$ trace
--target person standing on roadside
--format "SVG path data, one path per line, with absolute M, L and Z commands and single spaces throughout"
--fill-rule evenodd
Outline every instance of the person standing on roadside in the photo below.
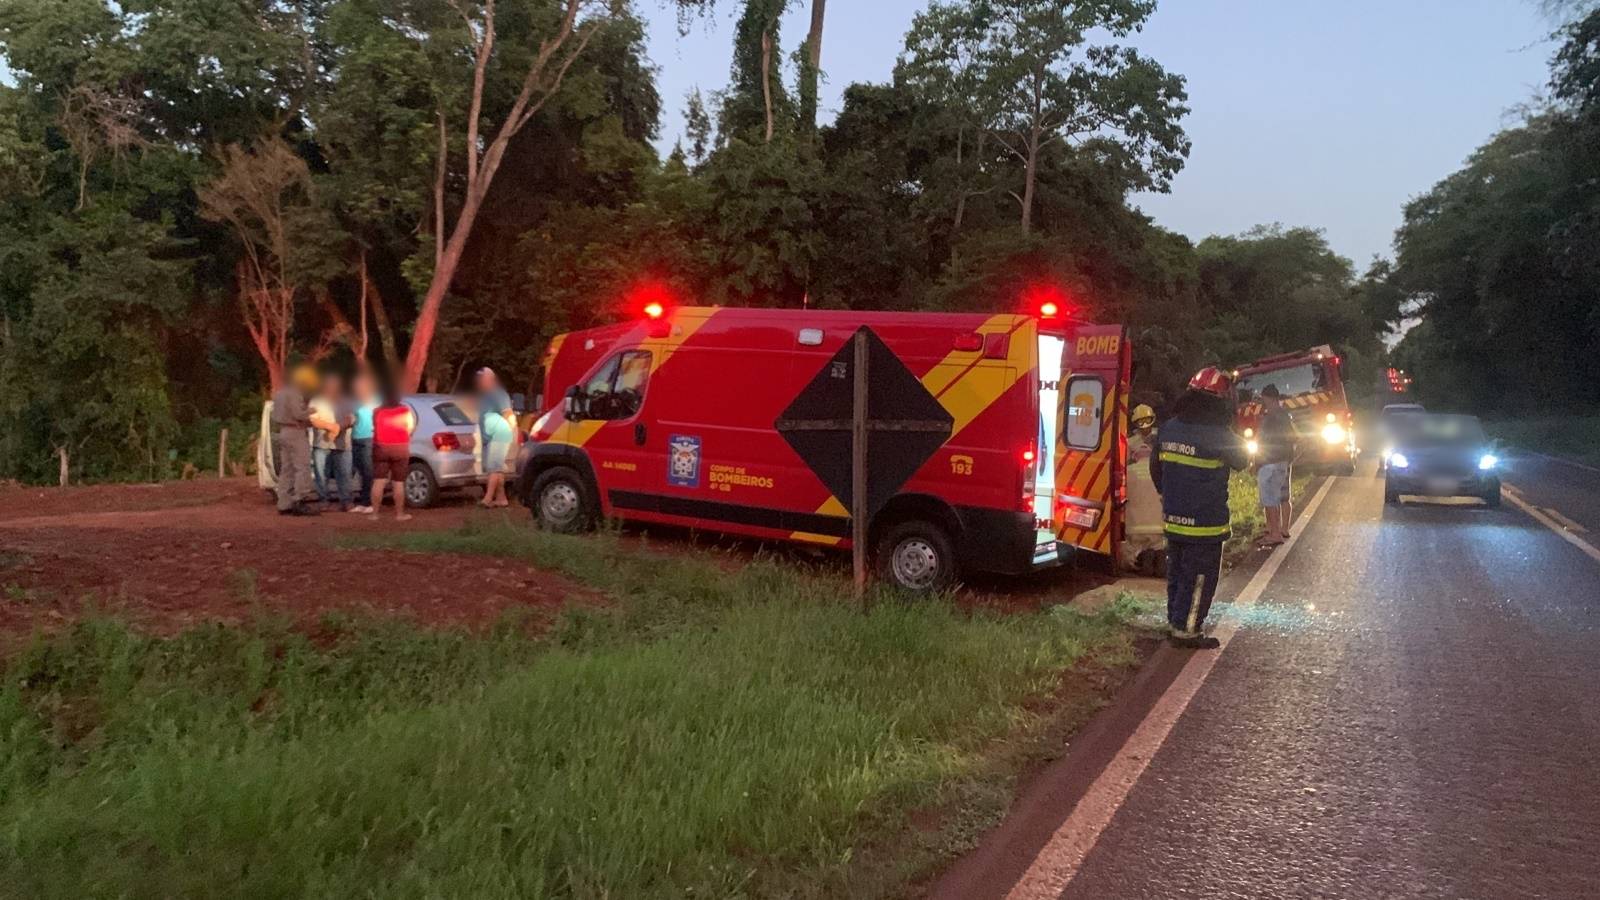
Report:
M 510 398 L 499 382 L 493 370 L 486 367 L 477 371 L 478 409 L 483 468 L 488 478 L 484 497 L 480 505 L 486 508 L 503 508 L 509 506 L 505 488 L 505 467 L 508 453 L 515 438 L 515 415 Z
M 1260 393 L 1260 402 L 1263 409 L 1260 424 L 1257 476 L 1258 489 L 1266 520 L 1266 532 L 1258 543 L 1259 547 L 1269 549 L 1279 547 L 1288 540 L 1292 517 L 1292 463 L 1296 456 L 1297 438 L 1292 416 L 1284 406 L 1277 386 L 1268 384 Z
M 373 473 L 372 504 L 367 511 L 374 515 L 382 503 L 382 495 L 386 484 L 393 484 L 393 499 L 397 521 L 408 521 L 413 517 L 405 512 L 405 482 L 409 470 L 411 437 L 416 425 L 415 415 L 403 401 L 398 391 L 392 387 L 385 387 L 383 394 L 383 404 L 373 411 L 374 442 L 373 447 Z
M 1125 538 L 1122 547 L 1122 562 L 1139 572 L 1155 574 L 1160 569 L 1160 555 L 1164 548 L 1162 502 L 1151 477 L 1151 459 L 1154 454 L 1156 439 L 1156 414 L 1150 405 L 1140 404 L 1130 414 L 1132 430 L 1128 438 L 1127 485 L 1127 501 L 1124 514 Z
M 276 482 L 277 508 L 280 515 L 316 515 L 317 511 L 309 505 L 314 495 L 311 467 L 310 427 L 311 423 L 308 398 L 318 390 L 318 378 L 315 368 L 301 364 L 294 369 L 288 382 L 273 394 L 271 419 L 276 431 L 273 448 L 273 458 L 276 464 Z
M 353 424 L 353 417 L 345 401 L 342 379 L 330 373 L 323 380 L 322 389 L 310 403 L 311 420 L 315 430 L 313 438 L 313 477 L 317 491 L 324 502 L 330 503 L 337 499 L 340 510 L 348 512 L 352 507 L 350 492 L 349 426 Z
M 1196 649 L 1212 649 L 1220 645 L 1216 639 L 1205 634 L 1204 625 L 1220 580 L 1224 544 L 1232 533 L 1228 500 L 1230 470 L 1242 470 L 1250 464 L 1245 442 L 1231 430 L 1234 413 L 1231 378 L 1216 368 L 1205 368 L 1192 378 L 1187 391 L 1176 405 L 1174 416 L 1158 428 L 1157 451 L 1151 460 L 1151 477 L 1162 497 L 1164 526 L 1167 538 L 1168 616 L 1173 645 Z
M 356 512 L 367 513 L 372 512 L 374 412 L 379 405 L 374 380 L 369 372 L 363 371 L 353 381 L 354 423 L 351 429 L 351 460 L 355 475 L 356 496 L 354 500 Z

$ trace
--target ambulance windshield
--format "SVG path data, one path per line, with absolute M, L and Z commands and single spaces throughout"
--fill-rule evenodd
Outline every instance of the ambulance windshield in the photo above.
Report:
M 1276 385 L 1282 397 L 1287 398 L 1325 389 L 1327 380 L 1321 363 L 1307 363 L 1301 365 L 1246 375 L 1240 379 L 1238 386 L 1242 399 L 1247 392 L 1251 398 L 1258 397 L 1263 389 L 1270 385 Z

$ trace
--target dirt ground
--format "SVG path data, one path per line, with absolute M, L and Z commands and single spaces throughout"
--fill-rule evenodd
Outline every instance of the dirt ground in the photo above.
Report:
M 398 530 L 428 531 L 455 528 L 472 517 L 506 517 L 522 525 L 528 514 L 518 506 L 497 513 L 478 510 L 471 497 L 447 497 L 439 508 L 417 511 L 411 523 L 394 523 L 391 511 L 377 518 L 333 512 L 314 519 L 280 517 L 252 478 L 44 489 L 0 484 L 0 645 L 12 643 L 36 629 L 54 630 L 93 610 L 113 612 L 148 630 L 170 634 L 203 621 L 236 622 L 265 611 L 309 626 L 327 612 L 351 610 L 411 618 L 423 624 L 480 626 L 492 623 L 514 606 L 546 618 L 571 600 L 601 602 L 593 592 L 563 577 L 509 560 L 335 547 L 340 536 Z M 1116 596 L 1113 580 L 1092 566 L 1056 570 L 1021 579 L 980 578 L 960 594 L 963 605 L 1014 613 L 1070 600 L 1089 609 Z M 730 565 L 758 553 L 776 553 L 848 578 L 849 557 L 667 529 L 630 532 L 657 551 L 692 553 L 719 551 Z
M 447 499 L 440 508 L 418 511 L 410 523 L 395 523 L 390 510 L 379 518 L 334 512 L 308 519 L 278 516 L 266 495 L 249 479 L 210 480 L 150 485 L 105 485 L 63 489 L 0 486 L 0 640 L 63 626 L 92 608 L 116 613 L 149 630 L 168 634 L 208 619 L 234 623 L 264 610 L 308 625 L 328 611 L 353 610 L 408 617 L 426 624 L 481 626 L 494 621 L 511 607 L 524 607 L 546 616 L 572 599 L 595 599 L 591 593 L 564 578 L 509 560 L 336 548 L 339 536 L 397 530 L 434 530 L 458 526 L 470 516 L 518 516 L 520 507 L 498 513 L 478 510 L 470 498 Z

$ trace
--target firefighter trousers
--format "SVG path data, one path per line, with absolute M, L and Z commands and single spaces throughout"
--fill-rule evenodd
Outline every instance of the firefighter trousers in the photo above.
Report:
M 1167 555 L 1168 620 L 1173 630 L 1183 632 L 1196 632 L 1201 630 L 1212 605 L 1220 578 L 1223 549 L 1223 542 L 1196 542 L 1168 540 Z

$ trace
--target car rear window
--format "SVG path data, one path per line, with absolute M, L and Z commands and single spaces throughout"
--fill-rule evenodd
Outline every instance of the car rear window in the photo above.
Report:
M 446 426 L 458 427 L 463 426 L 469 426 L 473 424 L 472 419 L 454 403 L 450 402 L 437 403 L 433 408 L 435 412 Z

